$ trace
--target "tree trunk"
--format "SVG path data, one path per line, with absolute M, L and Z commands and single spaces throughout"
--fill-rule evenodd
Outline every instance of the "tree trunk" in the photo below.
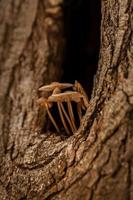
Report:
M 22 1 L 0 0 L 0 88 L 0 153 L 0 199 L 3 200 L 37 199 L 41 200 L 45 199 L 80 200 L 102 200 L 106 199 L 111 200 L 118 200 L 133 199 L 133 170 L 132 166 L 133 150 L 133 83 L 133 37 L 132 12 L 133 2 L 126 0 L 102 0 L 101 11 L 102 15 L 101 26 L 101 39 L 99 63 L 94 82 L 92 94 L 90 100 L 90 104 L 83 119 L 79 130 L 70 137 L 63 137 L 63 133 L 59 134 L 50 131 L 44 132 L 43 128 L 47 121 L 46 115 L 44 111 L 40 110 L 36 102 L 39 96 L 38 89 L 41 85 L 61 80 L 63 72 L 62 62 L 64 53 L 63 52 L 65 44 L 63 21 L 63 2 L 60 0 L 32 0 L 32 4 L 29 0 Z

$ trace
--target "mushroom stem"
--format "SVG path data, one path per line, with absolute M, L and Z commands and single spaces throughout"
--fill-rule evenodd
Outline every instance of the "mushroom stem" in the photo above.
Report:
M 67 103 L 69 115 L 73 126 L 74 131 L 77 131 L 77 128 L 76 128 L 74 116 L 71 103 L 69 99 L 67 102 Z
M 69 124 L 71 128 L 72 132 L 74 132 L 75 131 L 73 127 L 72 123 L 65 109 L 64 108 L 63 104 L 61 103 L 60 102 L 60 106 Z
M 87 108 L 89 105 L 89 100 L 87 95 L 84 89 L 78 81 L 76 79 L 73 89 L 79 92 L 83 95 L 83 98 L 84 106 L 81 106 L 84 107 L 85 106 Z M 84 109 L 86 109 L 84 108 L 82 108 Z
M 82 116 L 81 105 L 79 102 L 77 105 L 77 110 L 80 122 L 81 123 Z
M 57 104 L 60 116 L 62 122 L 66 132 L 67 132 L 68 136 L 69 135 L 71 134 L 65 122 L 63 114 L 61 108 L 61 106 L 60 102 L 57 102 Z
M 49 109 L 49 107 L 47 103 L 45 101 L 45 106 L 49 117 L 55 128 L 56 128 L 57 132 L 60 132 L 58 127 Z

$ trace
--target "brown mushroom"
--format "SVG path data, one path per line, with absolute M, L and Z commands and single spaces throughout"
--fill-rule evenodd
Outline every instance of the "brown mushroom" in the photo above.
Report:
M 73 87 L 73 84 L 67 83 L 66 83 L 52 82 L 51 84 L 43 86 L 39 88 L 39 91 L 50 92 L 54 91 L 56 88 L 61 89 L 59 90 L 64 89 L 68 88 Z
M 75 84 L 65 83 L 53 82 L 49 85 L 46 85 L 39 88 L 39 91 L 50 92 L 53 94 L 47 98 L 49 99 L 43 98 L 41 98 L 38 100 L 39 104 L 45 107 L 50 118 L 57 131 L 59 132 L 59 129 L 49 109 L 52 105 L 53 102 L 56 102 L 58 107 L 60 117 L 67 134 L 70 134 L 70 132 L 65 121 L 64 116 L 64 114 L 68 122 L 73 133 L 74 132 L 78 129 L 77 128 L 75 124 L 75 120 L 73 111 L 71 101 L 73 101 L 77 103 L 77 110 L 80 121 L 81 123 L 82 115 L 82 109 L 84 110 L 88 107 L 89 103 L 89 101 L 87 95 L 85 91 L 81 85 L 78 81 L 75 81 Z M 62 88 L 63 89 L 70 88 L 72 87 L 74 91 L 68 91 L 61 93 Z M 63 102 L 66 102 L 69 114 L 69 116 L 67 113 L 63 105 Z
M 55 121 L 49 109 L 50 108 L 52 107 L 52 103 L 49 103 L 47 99 L 43 97 L 42 97 L 38 99 L 37 102 L 39 105 L 46 108 L 48 115 L 50 119 L 57 131 L 58 133 L 59 131 L 59 130 L 58 126 Z
M 71 101 L 73 101 L 77 103 L 78 103 L 82 100 L 80 99 L 83 98 L 83 95 L 78 92 L 72 91 L 68 91 L 63 93 L 58 94 L 54 94 L 49 97 L 48 100 L 50 102 L 57 102 L 58 108 L 60 113 L 61 119 L 65 129 L 66 131 L 66 124 L 64 124 L 64 119 L 62 119 L 62 115 L 63 116 L 60 111 L 61 110 L 60 108 L 61 106 L 62 110 L 64 113 L 65 114 L 66 112 L 63 106 L 62 102 L 67 102 L 68 110 L 70 119 L 72 120 L 68 120 L 69 118 L 67 119 L 69 123 L 69 125 L 70 125 L 73 132 L 75 132 L 77 129 L 75 123 L 74 115 L 73 112 L 72 108 Z M 81 120 L 81 116 L 79 116 L 80 118 Z M 78 113 L 79 115 L 79 112 Z
M 89 100 L 87 95 L 84 89 L 81 85 L 76 79 L 75 82 L 75 83 L 73 87 L 74 90 L 81 93 L 83 96 L 83 100 L 84 104 L 82 104 L 82 108 L 84 109 L 88 107 L 89 103 Z
M 83 96 L 81 93 L 74 91 L 67 91 L 63 93 L 55 94 L 51 95 L 48 99 L 49 102 L 57 102 L 58 101 L 63 102 L 67 102 L 68 101 L 68 97 L 71 101 L 78 102 L 79 102 Z

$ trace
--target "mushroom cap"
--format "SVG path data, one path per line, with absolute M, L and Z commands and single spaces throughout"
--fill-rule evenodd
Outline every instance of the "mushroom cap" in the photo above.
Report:
M 74 86 L 72 85 L 74 84 L 66 83 L 52 82 L 51 84 L 43 86 L 39 88 L 39 91 L 44 91 L 49 92 L 54 90 L 55 88 L 64 89 Z
M 67 91 L 63 93 L 55 94 L 51 95 L 48 99 L 49 102 L 67 102 L 68 100 L 73 101 L 78 103 L 78 101 L 79 103 L 82 97 L 83 99 L 83 95 L 78 92 L 72 91 Z

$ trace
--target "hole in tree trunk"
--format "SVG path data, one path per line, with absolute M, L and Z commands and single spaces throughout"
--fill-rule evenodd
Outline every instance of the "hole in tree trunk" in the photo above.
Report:
M 64 74 L 62 78 L 62 82 L 70 82 L 74 83 L 75 80 L 78 80 L 82 85 L 86 91 L 89 97 L 90 97 L 93 85 L 93 80 L 96 73 L 98 62 L 99 49 L 100 43 L 100 30 L 101 12 L 101 8 L 100 1 L 94 0 L 64 0 L 64 27 L 66 42 L 66 47 L 64 60 L 63 64 Z
M 63 4 L 64 14 L 64 32 L 66 40 L 66 45 L 64 59 L 62 67 L 64 72 L 61 82 L 74 83 L 75 80 L 78 80 L 86 91 L 90 98 L 92 90 L 94 76 L 96 73 L 98 62 L 99 51 L 100 45 L 100 30 L 101 12 L 101 8 L 100 1 L 94 0 L 64 0 L 64 6 Z M 62 135 L 69 137 L 63 129 L 63 126 L 60 118 L 58 109 L 56 104 L 51 110 L 52 115 L 60 129 Z M 76 126 L 79 128 L 80 124 L 79 118 L 77 113 L 77 109 L 73 104 L 73 108 Z M 55 131 L 55 128 L 51 122 L 52 121 L 48 121 L 44 128 L 46 131 L 51 131 L 51 132 Z M 67 127 L 70 129 L 70 125 L 66 122 Z M 65 107 L 66 111 L 68 109 Z M 72 130 L 71 133 L 72 135 Z

